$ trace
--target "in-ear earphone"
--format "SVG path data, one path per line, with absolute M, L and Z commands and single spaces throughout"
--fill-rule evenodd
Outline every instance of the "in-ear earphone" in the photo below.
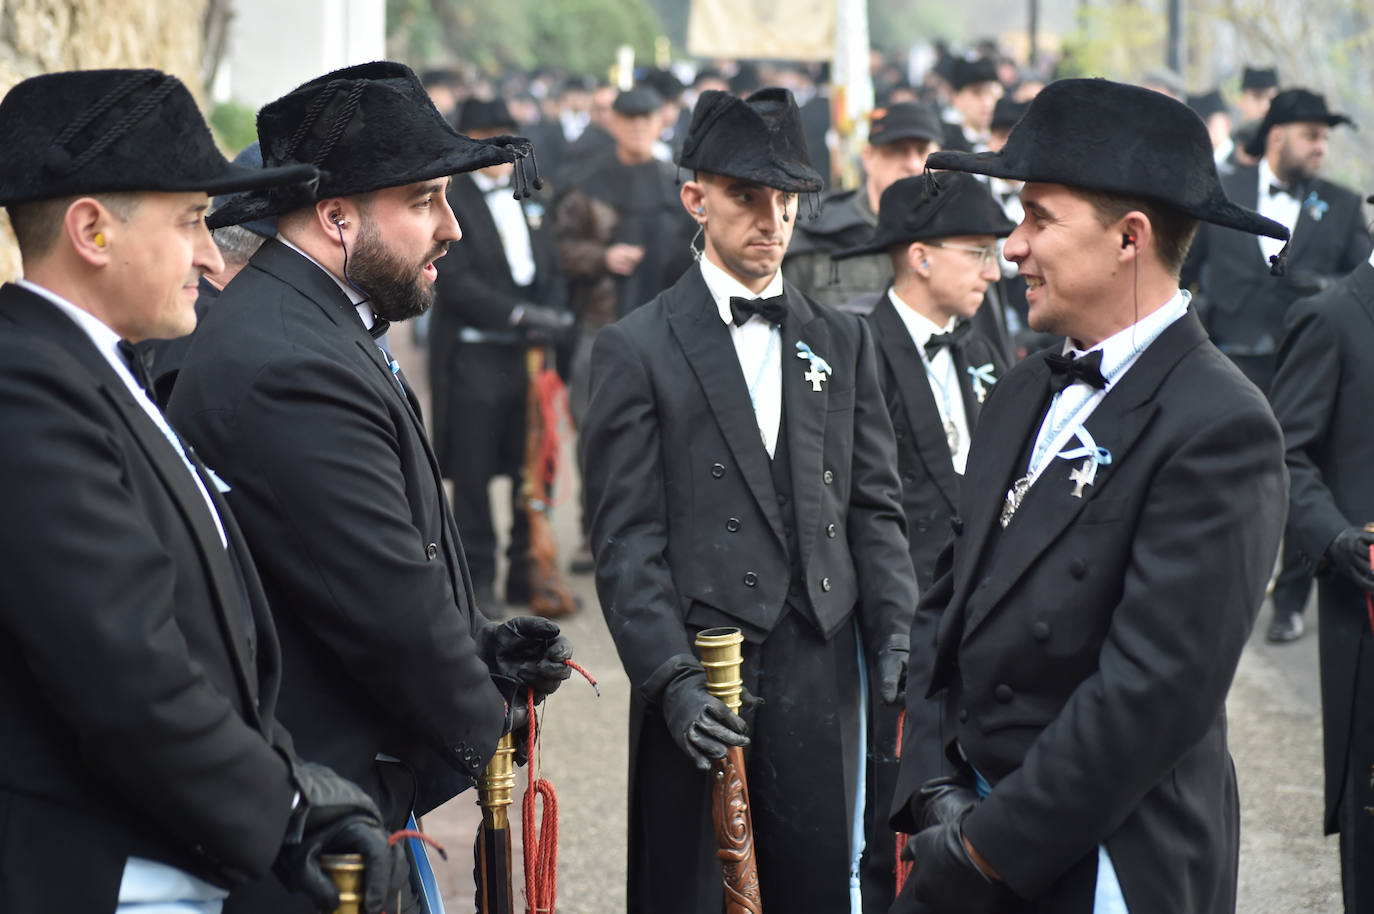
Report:
M 347 221 L 336 215 L 333 217 L 332 221 L 335 226 L 341 228 L 347 226 Z
M 704 215 L 704 205 L 700 205 L 695 210 L 696 214 L 700 215 Z
M 922 268 L 928 269 L 930 265 L 928 259 L 923 259 L 921 263 Z
M 106 244 L 105 238 L 102 232 L 96 232 L 93 238 L 93 241 L 96 246 L 103 248 Z
M 1136 245 L 1136 238 L 1133 234 L 1127 233 L 1123 233 L 1122 238 L 1122 247 L 1123 249 L 1131 245 Z

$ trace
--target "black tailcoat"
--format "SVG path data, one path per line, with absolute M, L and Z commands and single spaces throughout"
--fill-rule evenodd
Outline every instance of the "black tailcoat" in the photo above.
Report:
M 1371 430 L 1371 399 L 1374 395 L 1374 267 L 1366 263 L 1356 268 L 1345 280 L 1318 296 L 1296 303 L 1290 313 L 1289 329 L 1281 347 L 1271 400 L 1284 432 L 1291 483 L 1290 540 L 1311 567 L 1321 566 L 1327 546 L 1342 529 L 1374 521 L 1374 434 Z M 1360 660 L 1372 637 L 1363 593 L 1342 578 L 1326 575 L 1319 579 L 1319 631 L 1326 783 L 1325 826 L 1327 833 L 1335 832 L 1347 765 L 1374 762 L 1374 710 L 1367 699 L 1371 669 Z
M 779 494 L 735 349 L 698 268 L 692 268 L 671 288 L 598 335 L 593 358 L 592 395 L 582 434 L 583 474 L 601 605 L 632 685 L 629 908 L 634 911 L 719 913 L 722 899 L 709 814 L 709 782 L 672 743 L 657 705 L 664 686 L 693 652 L 693 634 L 701 628 L 733 624 L 746 633 L 744 681 L 765 703 L 747 716 L 753 735 L 749 767 L 763 899 L 781 910 L 837 910 L 846 905 L 852 789 L 860 752 L 856 626 L 868 657 L 908 626 L 917 592 L 906 545 L 890 420 L 882 402 L 871 335 L 859 319 L 820 307 L 784 285 L 789 314 L 781 332 L 783 401 L 778 456 L 785 454 L 792 498 Z M 809 363 L 796 357 L 799 339 L 828 362 L 834 372 L 818 392 L 803 377 Z M 790 559 L 789 541 L 797 543 L 797 562 Z
M 113 911 L 126 857 L 133 855 L 164 861 L 224 886 L 266 873 L 282 842 L 294 792 L 285 757 L 291 743 L 273 717 L 281 659 L 265 599 L 235 519 L 198 463 L 197 468 L 218 510 L 231 549 L 225 549 L 202 497 L 180 457 L 80 327 L 49 302 L 15 285 L 0 288 L 0 408 L 8 431 L 0 453 L 3 571 L 0 580 L 0 911 Z
M 1298 298 L 1311 295 L 1348 273 L 1369 256 L 1371 245 L 1359 196 L 1326 180 L 1314 179 L 1300 196 L 1315 193 L 1321 205 L 1303 205 L 1288 248 L 1286 276 L 1272 277 L 1255 235 L 1207 223 L 1201 224 L 1183 272 L 1183 286 L 1198 282 L 1204 299 L 1199 302 L 1210 337 L 1222 351 L 1238 359 L 1249 377 L 1265 390 L 1272 379 L 1274 355 L 1283 332 L 1286 309 Z M 1229 200 L 1252 209 L 1258 209 L 1258 166 L 1227 168 L 1220 177 Z
M 984 406 L 960 494 L 960 523 L 913 623 L 907 714 L 919 721 L 905 747 L 892 824 L 907 831 L 914 825 L 908 803 L 927 776 L 941 773 L 931 754 L 909 741 L 942 729 L 948 754 L 958 746 L 993 785 L 992 794 L 964 819 L 964 834 L 1033 912 L 1090 912 L 1099 845 L 1106 843 L 1130 911 L 1212 914 L 1234 910 L 1238 841 L 1237 785 L 1225 738 L 1225 698 L 1266 587 L 1282 533 L 1287 495 L 1280 431 L 1264 398 L 1209 342 L 1191 310 L 1150 345 L 1087 419 L 1087 430 L 1113 456 L 1079 498 L 1071 496 L 1070 461 L 1053 459 L 1005 530 L 998 523 L 1006 491 L 1026 470 L 1028 452 L 1050 400 L 1047 352 L 1031 356 L 1006 374 Z M 932 725 L 929 700 L 945 688 L 944 712 Z
M 327 273 L 285 245 L 269 240 L 230 284 L 193 338 L 168 413 L 233 488 L 229 498 L 253 547 L 281 634 L 286 670 L 280 711 L 303 758 L 326 763 L 374 795 L 388 824 L 396 827 L 413 807 L 425 812 L 469 786 L 492 753 L 504 723 L 503 703 L 471 636 L 483 618 L 475 611 L 460 544 L 413 395 L 403 391 L 346 295 Z M 411 771 L 413 785 L 384 780 L 374 759 L 379 753 L 396 757 Z

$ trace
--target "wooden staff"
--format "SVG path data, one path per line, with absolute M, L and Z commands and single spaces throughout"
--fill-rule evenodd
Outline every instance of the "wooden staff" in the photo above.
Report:
M 548 432 L 554 425 L 552 397 L 540 396 L 543 388 L 560 389 L 562 384 L 547 366 L 547 349 L 532 345 L 527 352 L 527 428 L 525 452 L 526 459 L 522 477 L 521 501 L 528 521 L 529 535 L 530 608 L 535 615 L 553 617 L 573 614 L 576 604 L 557 567 L 557 546 L 550 519 L 550 497 L 548 489 L 553 480 L 558 455 L 556 442 Z
M 511 842 L 508 812 L 511 805 L 515 776 L 513 736 L 509 732 L 498 741 L 495 754 L 478 780 L 479 803 L 483 812 L 476 845 L 478 885 L 477 890 L 477 914 L 514 914 L 511 861 Z
M 725 914 L 761 914 L 762 910 L 743 750 L 739 747 L 728 747 L 726 758 L 713 762 L 713 816 L 726 896 Z M 736 713 L 741 709 L 742 677 L 741 673 L 743 636 L 738 628 L 714 628 L 699 632 L 696 641 L 706 673 L 708 691 Z

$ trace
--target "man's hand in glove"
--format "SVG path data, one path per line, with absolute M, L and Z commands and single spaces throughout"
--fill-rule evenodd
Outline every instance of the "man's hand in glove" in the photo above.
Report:
M 1368 532 L 1359 527 L 1351 527 L 1341 531 L 1327 548 L 1325 555 L 1331 571 L 1366 591 L 1374 591 L 1374 573 L 1371 569 L 1370 548 L 1374 541 L 1374 532 Z
M 1003 883 L 984 872 L 974 860 L 962 836 L 962 814 L 957 820 L 920 831 L 910 839 L 902 852 L 902 858 L 916 861 L 911 877 L 915 898 L 942 914 L 991 914 L 1014 909 L 1017 897 Z
M 504 676 L 529 688 L 538 702 L 556 690 L 572 673 L 566 661 L 572 658 L 571 644 L 561 633 L 556 623 L 540 617 L 519 617 L 502 622 L 489 622 L 477 631 L 477 643 L 479 652 L 493 676 Z
M 893 635 L 888 640 L 887 644 L 879 650 L 877 657 L 877 670 L 879 678 L 879 691 L 882 701 L 888 705 L 901 705 L 905 699 L 906 675 L 909 655 L 908 638 L 903 635 Z
M 691 671 L 673 680 L 665 689 L 662 701 L 663 713 L 670 733 L 677 744 L 699 769 L 708 771 L 712 759 L 724 758 L 731 746 L 748 746 L 747 726 L 742 719 L 707 691 L 704 671 Z
M 321 854 L 359 853 L 364 859 L 363 910 L 367 914 L 377 914 L 395 907 L 395 898 L 408 879 L 408 867 L 402 845 L 389 846 L 389 837 L 373 800 L 357 786 L 323 765 L 297 760 L 293 762 L 293 778 L 301 794 L 275 865 L 278 875 L 289 888 L 306 894 L 318 910 L 333 910 L 339 906 L 338 892 L 319 860 Z
M 919 831 L 953 822 L 959 822 L 980 800 L 976 790 L 965 777 L 952 776 L 933 779 L 925 783 L 912 800 L 913 812 Z
M 530 341 L 536 343 L 555 344 L 567 338 L 574 328 L 575 318 L 571 312 L 542 305 L 528 303 L 524 303 L 516 306 L 511 315 L 511 324 L 522 330 Z

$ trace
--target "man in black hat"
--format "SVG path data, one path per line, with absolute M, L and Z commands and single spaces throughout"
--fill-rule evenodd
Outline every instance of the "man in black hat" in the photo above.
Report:
M 1256 165 L 1258 157 L 1246 153 L 1245 148 L 1254 138 L 1274 96 L 1278 94 L 1279 82 L 1277 70 L 1273 68 L 1259 68 L 1244 66 L 1237 103 L 1240 121 L 1233 134 L 1234 147 L 1229 161 L 1234 165 L 1247 167 Z
M 975 59 L 955 58 L 949 68 L 950 100 L 951 107 L 944 128 L 944 136 L 940 146 L 944 149 L 962 151 L 986 151 L 991 121 L 996 102 L 1004 95 L 1004 88 L 998 80 L 997 65 L 994 59 L 984 57 Z
M 1199 232 L 1183 274 L 1185 287 L 1196 282 L 1206 305 L 1205 317 L 1210 337 L 1262 391 L 1267 391 L 1273 378 L 1276 353 L 1288 308 L 1294 301 L 1328 287 L 1367 259 L 1372 245 L 1359 196 L 1350 190 L 1317 177 L 1326 157 L 1328 136 L 1333 126 L 1351 123 L 1345 115 L 1329 112 L 1324 97 L 1300 88 L 1278 93 L 1247 150 L 1261 160 L 1255 167 L 1237 167 L 1221 175 L 1226 196 L 1288 227 L 1294 239 L 1286 255 L 1286 271 L 1281 278 L 1270 277 L 1262 267 L 1269 257 L 1278 255 L 1283 243 L 1205 224 Z M 1274 614 L 1266 636 L 1273 643 L 1296 640 L 1303 632 L 1302 616 L 1311 588 L 1311 577 L 1294 555 L 1286 555 L 1273 594 Z
M 581 451 L 600 602 L 632 686 L 629 911 L 719 913 L 724 900 L 711 820 L 709 761 L 749 741 L 748 776 L 761 896 L 772 911 L 840 911 L 848 909 L 857 768 L 863 752 L 861 666 L 872 658 L 883 673 L 873 689 L 891 704 L 898 700 L 916 584 L 906 547 L 892 430 L 879 388 L 871 335 L 858 319 L 817 305 L 785 283 L 779 268 L 796 218 L 798 194 L 818 192 L 823 183 L 809 164 L 797 106 L 788 91 L 769 87 L 743 100 L 723 92 L 705 92 L 698 103 L 680 162 L 694 177 L 682 185 L 681 202 L 703 230 L 704 255 L 673 287 L 598 335 Z M 743 684 L 761 702 L 737 716 L 708 694 L 692 640 L 701 628 L 740 627 L 745 638 Z
M 1287 546 L 1302 555 L 1309 568 L 1318 569 L 1320 654 L 1325 758 L 1324 832 L 1339 832 L 1342 879 L 1346 914 L 1374 913 L 1374 871 L 1367 865 L 1374 851 L 1374 792 L 1368 774 L 1374 766 L 1374 709 L 1369 700 L 1369 676 L 1374 674 L 1374 624 L 1370 608 L 1374 585 L 1370 548 L 1374 543 L 1374 487 L 1368 469 L 1374 461 L 1374 440 L 1369 419 L 1369 392 L 1374 389 L 1374 364 L 1368 356 L 1374 345 L 1374 255 L 1331 288 L 1292 305 L 1270 398 L 1284 432 L 1291 485 Z
M 132 342 L 187 333 L 195 326 L 196 278 L 224 267 L 202 219 L 211 194 L 309 180 L 309 166 L 251 171 L 224 161 L 188 90 L 175 78 L 152 69 L 52 73 L 20 82 L 0 103 L 0 194 L 19 243 L 25 278 L 0 288 L 0 388 L 10 444 L 2 450 L 5 572 L 0 578 L 0 802 L 10 838 L 0 856 L 0 911 L 218 911 L 227 888 L 270 871 L 309 894 L 315 908 L 337 905 L 337 894 L 315 858 L 322 851 L 366 853 L 367 911 L 378 913 L 404 871 L 371 800 L 328 768 L 298 761 L 274 713 L 281 666 L 275 631 L 252 561 L 217 478 L 175 434 L 149 398 Z
M 1145 88 L 1085 79 L 1057 81 L 1037 96 L 1000 154 L 934 154 L 930 166 L 1023 180 L 1026 217 L 1003 248 L 1027 279 L 1031 327 L 1067 337 L 1063 351 L 1033 354 L 1004 375 L 983 406 L 963 480 L 951 547 L 942 553 L 912 628 L 907 728 L 892 825 L 916 835 L 906 849 L 916 866 L 893 911 L 1217 914 L 1234 910 L 1238 829 L 1235 774 L 1226 745 L 1225 697 L 1262 598 L 1281 535 L 1287 497 L 1281 436 L 1265 399 L 1210 343 L 1177 280 L 1198 220 L 1283 239 L 1286 228 L 1228 201 L 1218 182 L 1206 128 L 1186 106 Z M 938 752 L 922 742 L 938 732 Z
M 327 762 L 357 781 L 377 801 L 387 826 L 394 829 L 469 787 L 512 722 L 508 708 L 553 690 L 567 674 L 568 647 L 553 622 L 530 618 L 490 623 L 475 603 L 458 534 L 414 397 L 394 360 L 375 342 L 390 322 L 422 314 L 434 297 L 435 262 L 462 235 L 445 198 L 449 175 L 508 161 L 526 151 L 521 143 L 477 143 L 455 132 L 435 109 L 412 72 L 401 64 L 377 62 L 326 74 L 262 108 L 257 121 L 266 164 L 310 163 L 324 173 L 317 184 L 289 193 L 247 194 L 213 213 L 212 225 L 276 216 L 279 231 L 225 290 L 193 340 L 170 403 L 169 416 L 223 474 L 275 609 L 290 677 L 280 708 L 303 756 Z M 238 910 L 294 910 L 275 884 L 261 880 L 230 900 Z
M 983 403 L 1007 366 L 1001 349 L 977 331 L 971 320 L 981 307 L 989 286 L 1000 278 L 998 241 L 1014 228 L 985 186 L 973 176 L 956 174 L 935 197 L 926 193 L 927 183 L 920 177 L 901 178 L 884 192 L 878 225 L 867 243 L 833 255 L 837 260 L 877 253 L 888 258 L 895 280 L 865 308 L 879 356 L 879 375 L 894 428 L 911 557 L 920 589 L 930 588 L 937 554 L 947 540 L 974 425 Z M 875 704 L 871 724 L 863 894 L 865 910 L 886 912 L 893 899 L 896 856 L 893 835 L 887 823 L 897 771 L 898 708 Z M 939 745 L 937 734 L 926 741 L 931 749 Z
M 799 223 L 783 265 L 789 283 L 819 303 L 838 308 L 859 296 L 879 293 L 891 280 L 891 265 L 884 253 L 850 259 L 835 265 L 828 255 L 863 243 L 870 237 L 879 217 L 879 205 L 883 192 L 898 179 L 922 173 L 928 153 L 938 149 L 943 130 L 937 110 L 925 103 L 902 103 L 875 110 L 871 116 L 868 140 L 860 150 L 865 180 L 857 189 L 832 191 L 823 198 L 819 217 Z
M 492 617 L 502 615 L 494 590 L 496 541 L 488 489 L 492 477 L 505 476 L 512 480 L 512 520 L 504 601 L 517 606 L 529 603 L 529 529 L 520 494 L 521 472 L 525 464 L 527 378 L 526 349 L 558 343 L 572 328 L 573 316 L 566 308 L 566 288 L 558 261 L 546 195 L 516 198 L 512 188 L 513 164 L 502 163 L 452 178 L 447 200 L 465 231 L 465 240 L 434 264 L 438 272 L 429 351 L 434 447 L 441 471 L 453 484 L 453 506 L 478 604 Z M 505 102 L 469 99 L 459 111 L 458 130 L 479 141 L 513 133 L 516 127 Z

